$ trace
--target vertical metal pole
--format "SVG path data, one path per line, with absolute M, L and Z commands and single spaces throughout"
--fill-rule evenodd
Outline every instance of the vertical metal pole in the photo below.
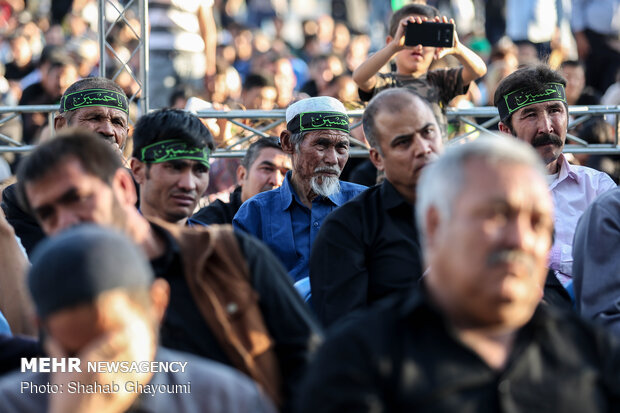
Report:
M 141 106 L 142 114 L 147 114 L 150 107 L 149 92 L 150 92 L 149 73 L 150 69 L 149 62 L 149 46 L 150 42 L 149 35 L 148 4 L 148 0 L 139 0 L 139 16 L 141 24 L 141 29 L 142 45 L 140 53 L 140 75 L 142 83 L 142 93 Z
M 98 25 L 99 51 L 100 55 L 99 70 L 99 77 L 105 77 L 106 57 L 106 41 L 105 37 L 106 29 L 105 24 L 106 20 L 105 15 L 105 10 L 106 0 L 98 0 L 99 11 L 98 20 Z

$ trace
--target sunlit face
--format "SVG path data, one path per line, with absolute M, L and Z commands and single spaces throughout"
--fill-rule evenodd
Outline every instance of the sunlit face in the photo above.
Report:
M 76 158 L 69 157 L 62 160 L 41 179 L 26 183 L 25 192 L 31 207 L 44 232 L 48 235 L 54 235 L 65 229 L 84 222 L 91 222 L 106 226 L 121 228 L 124 221 L 124 214 L 111 186 L 100 179 L 87 173 Z
M 242 193 L 241 197 L 243 202 L 256 194 L 279 187 L 282 183 L 286 174 L 291 168 L 291 164 L 290 157 L 281 150 L 274 148 L 263 148 L 260 152 L 257 158 L 247 171 L 242 165 L 242 170 L 239 177 L 239 182 L 242 187 Z
M 569 105 L 574 105 L 579 98 L 585 86 L 586 79 L 585 78 L 585 73 L 583 67 L 579 66 L 567 66 L 560 69 L 561 74 L 566 80 L 566 89 L 565 87 L 566 97 Z
M 325 177 L 329 177 L 338 179 L 348 159 L 349 153 L 349 135 L 343 131 L 331 130 L 317 130 L 307 133 L 292 157 L 293 172 L 300 180 L 308 182 L 314 177 L 320 185 Z
M 407 47 L 396 54 L 395 60 L 398 74 L 419 76 L 427 72 L 434 59 L 436 48 L 428 46 L 417 45 L 412 47 Z M 423 18 L 426 16 L 416 15 L 410 15 L 413 17 L 419 17 Z M 388 42 L 391 41 L 391 37 L 388 37 Z
M 537 172 L 526 166 L 507 163 L 499 165 L 490 165 L 479 159 L 473 159 L 466 163 L 463 188 L 453 203 L 450 217 L 442 219 L 433 208 L 425 218 L 428 225 L 427 246 L 430 269 L 428 286 L 433 295 L 450 308 L 448 312 L 456 323 L 472 327 L 499 326 L 519 327 L 528 321 L 542 296 L 542 291 L 547 271 L 547 255 L 550 247 L 553 222 L 552 203 L 545 180 Z
M 44 77 L 42 77 L 41 83 L 47 94 L 55 98 L 60 98 L 67 88 L 78 80 L 78 75 L 77 68 L 73 65 L 67 65 L 63 66 L 54 66 L 49 69 Z
M 209 168 L 202 163 L 194 160 L 183 159 L 151 164 L 147 168 L 145 164 L 132 158 L 132 170 L 136 179 L 140 185 L 140 209 L 143 214 L 160 218 L 171 223 L 178 223 L 193 214 L 200 199 L 206 190 L 209 180 L 208 172 Z
M 547 101 L 549 102 L 536 103 L 522 108 L 513 113 L 512 118 L 512 128 L 508 128 L 507 126 L 500 122 L 500 130 L 506 133 L 510 133 L 522 140 L 531 144 L 540 155 L 545 164 L 549 165 L 555 163 L 562 152 L 566 138 L 568 123 L 568 115 L 565 104 L 560 101 Z
M 76 110 L 70 115 L 69 126 L 76 126 L 83 127 L 98 133 L 111 143 L 115 144 L 122 150 L 125 146 L 128 134 L 128 115 L 124 112 L 118 109 L 98 106 L 80 108 Z
M 416 185 L 423 168 L 436 159 L 443 149 L 441 133 L 435 117 L 429 107 L 418 99 L 412 98 L 409 105 L 404 105 L 398 113 L 385 110 L 377 112 L 375 123 L 376 137 L 381 149 L 381 153 L 373 149 L 371 154 L 371 158 L 378 169 L 384 171 L 386 179 L 407 199 L 412 200 Z

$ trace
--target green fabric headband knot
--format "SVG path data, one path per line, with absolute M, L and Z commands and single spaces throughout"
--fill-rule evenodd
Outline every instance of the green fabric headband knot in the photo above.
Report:
M 208 168 L 210 166 L 209 162 L 210 150 L 207 146 L 200 148 L 190 145 L 183 141 L 173 139 L 154 143 L 144 147 L 140 153 L 142 162 L 147 163 L 160 163 L 175 160 L 194 160 L 200 162 Z
M 87 89 L 68 94 L 62 97 L 60 104 L 60 113 L 76 110 L 85 107 L 108 107 L 118 109 L 128 114 L 128 101 L 126 95 L 115 91 L 104 89 Z

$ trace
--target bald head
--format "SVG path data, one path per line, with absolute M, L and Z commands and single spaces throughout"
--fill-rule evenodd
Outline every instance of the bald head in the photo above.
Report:
M 391 88 L 381 92 L 372 98 L 364 112 L 362 119 L 363 129 L 367 140 L 371 147 L 381 153 L 377 120 L 378 115 L 385 112 L 390 113 L 400 113 L 405 108 L 415 105 L 422 105 L 427 107 L 432 114 L 432 109 L 429 103 L 424 99 L 409 89 L 403 88 Z

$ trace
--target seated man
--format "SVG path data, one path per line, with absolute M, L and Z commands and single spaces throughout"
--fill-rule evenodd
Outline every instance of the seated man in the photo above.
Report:
M 560 74 L 543 65 L 533 67 L 524 67 L 512 73 L 499 83 L 494 96 L 494 101 L 500 115 L 499 129 L 532 145 L 540 155 L 547 168 L 547 179 L 555 207 L 555 239 L 550 253 L 549 266 L 563 286 L 571 280 L 573 259 L 572 248 L 573 235 L 579 218 L 588 205 L 599 195 L 617 186 L 606 173 L 582 166 L 570 165 L 562 153 L 566 139 L 568 124 L 568 110 L 565 91 L 566 81 Z
M 553 307 L 540 305 L 553 226 L 552 203 L 545 178 L 545 170 L 534 150 L 517 140 L 492 136 L 452 147 L 424 171 L 417 186 L 416 207 L 417 225 L 422 235 L 424 255 L 430 268 L 418 288 L 368 311 L 365 316 L 335 330 L 319 351 L 307 375 L 297 402 L 298 412 L 477 412 L 610 412 L 620 410 L 620 349 L 613 338 L 594 328 L 574 314 L 555 311 Z
M 68 87 L 62 96 L 59 113 L 54 120 L 54 127 L 57 132 L 66 127 L 83 127 L 98 133 L 115 148 L 118 154 L 122 156 L 128 137 L 128 126 L 129 106 L 127 98 L 122 89 L 112 80 L 100 77 L 93 77 L 79 80 Z M 8 221 L 14 228 L 28 254 L 32 252 L 39 241 L 45 237 L 35 218 L 22 209 L 17 198 L 16 185 L 11 185 L 2 192 L 2 208 Z
M 256 195 L 241 206 L 233 221 L 233 226 L 254 236 L 266 243 L 281 261 L 295 282 L 308 276 L 310 250 L 325 217 L 335 209 L 354 197 L 367 187 L 338 180 L 348 159 L 349 153 L 349 120 L 342 103 L 332 97 L 317 97 L 300 100 L 286 109 L 287 129 L 282 132 L 280 138 L 283 151 L 291 155 L 292 169 L 286 176 L 281 187 Z
M 209 178 L 209 156 L 214 147 L 212 135 L 204 124 L 194 114 L 176 109 L 164 109 L 142 116 L 136 125 L 133 135 L 133 152 L 131 160 L 132 173 L 140 188 L 140 211 L 147 217 L 158 218 L 170 223 L 190 226 L 203 224 L 188 218 L 193 214 L 200 199 L 208 186 Z
M 150 412 L 191 411 L 245 412 L 249 410 L 275 411 L 269 401 L 262 396 L 255 383 L 240 373 L 224 365 L 158 346 L 158 327 L 165 313 L 169 292 L 167 283 L 160 279 L 154 280 L 152 270 L 144 253 L 127 238 L 118 232 L 91 225 L 85 225 L 68 231 L 43 243 L 34 255 L 27 282 L 36 305 L 38 317 L 44 330 L 48 356 L 68 363 L 71 358 L 78 363 L 79 371 L 57 372 L 19 372 L 0 380 L 0 403 L 4 413 L 53 412 L 120 412 L 137 410 Z M 119 373 L 108 371 L 89 371 L 88 362 L 119 363 L 153 363 L 174 366 L 176 371 L 156 371 L 151 368 Z M 47 385 L 63 390 L 40 392 Z M 150 386 L 157 391 L 150 392 L 141 390 Z
M 616 188 L 598 197 L 586 210 L 579 221 L 575 233 L 573 244 L 574 261 L 573 266 L 575 299 L 578 312 L 587 319 L 591 319 L 600 324 L 616 335 L 620 335 L 620 257 L 617 252 L 620 241 L 620 188 Z
M 313 351 L 321 339 L 320 331 L 292 286 L 285 270 L 265 246 L 248 236 L 233 232 L 231 226 L 216 226 L 191 228 L 159 220 L 149 223 L 135 207 L 136 193 L 132 178 L 110 146 L 92 132 L 69 130 L 67 134 L 37 147 L 22 163 L 18 172 L 19 189 L 27 208 L 31 210 L 49 237 L 82 222 L 92 222 L 124 232 L 145 251 L 157 276 L 170 283 L 170 303 L 162 324 L 161 339 L 164 346 L 206 357 L 235 367 L 257 381 L 276 403 L 286 405 L 293 393 Z
M 279 187 L 282 183 L 285 175 L 290 169 L 290 157 L 282 151 L 277 139 L 269 137 L 260 139 L 250 145 L 237 170 L 237 179 L 238 185 L 230 195 L 230 201 L 225 203 L 220 200 L 216 200 L 193 215 L 190 219 L 206 224 L 232 224 L 233 218 L 243 202 L 257 194 Z
M 323 224 L 313 246 L 310 263 L 310 277 L 313 306 L 320 320 L 326 326 L 355 310 L 366 307 L 379 300 L 415 285 L 424 272 L 423 259 L 413 216 L 416 183 L 423 168 L 436 159 L 443 148 L 441 131 L 429 103 L 408 89 L 395 88 L 383 91 L 373 98 L 365 110 L 362 119 L 365 135 L 371 146 L 370 159 L 379 171 L 385 171 L 385 178 L 381 185 L 370 188 L 329 215 Z

